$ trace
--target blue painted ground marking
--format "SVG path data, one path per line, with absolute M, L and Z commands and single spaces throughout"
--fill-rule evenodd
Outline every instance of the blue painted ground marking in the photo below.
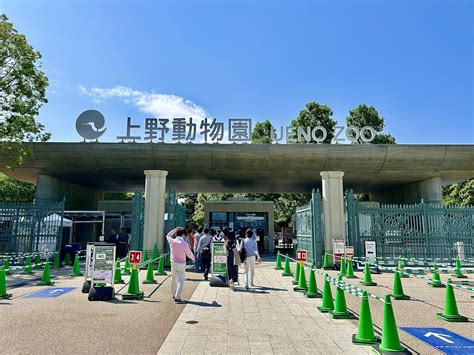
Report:
M 446 354 L 474 354 L 474 341 L 461 336 L 446 329 L 442 328 L 419 328 L 402 327 L 399 328 L 425 342 Z
M 62 288 L 48 288 L 28 295 L 23 298 L 53 298 L 58 297 L 75 289 L 77 287 L 64 287 Z

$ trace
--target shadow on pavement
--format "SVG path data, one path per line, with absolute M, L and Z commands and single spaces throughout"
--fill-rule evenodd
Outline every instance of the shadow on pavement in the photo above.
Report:
M 288 292 L 288 289 L 278 288 L 269 287 L 263 286 L 254 286 L 255 288 L 260 290 L 275 291 L 283 291 Z
M 269 292 L 265 290 L 253 289 L 238 288 L 234 288 L 233 292 L 243 292 L 247 293 L 262 294 L 269 294 Z
M 187 301 L 183 301 L 182 304 L 190 304 L 199 306 L 204 307 L 221 307 L 223 306 L 219 304 L 215 301 L 212 301 L 212 303 L 192 301 L 193 300 L 189 300 Z

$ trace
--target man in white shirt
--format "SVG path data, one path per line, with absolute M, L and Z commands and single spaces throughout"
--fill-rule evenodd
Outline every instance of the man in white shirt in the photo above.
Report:
M 193 249 L 195 252 L 195 272 L 201 272 L 200 256 L 198 250 L 199 241 L 201 237 L 203 229 L 201 226 L 194 235 L 194 244 Z

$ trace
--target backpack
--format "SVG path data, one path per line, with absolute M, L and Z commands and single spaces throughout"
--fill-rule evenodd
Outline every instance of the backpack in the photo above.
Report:
M 128 244 L 129 238 L 128 234 L 124 232 L 122 233 L 120 233 L 117 239 L 119 244 Z
M 246 259 L 246 250 L 244 246 L 244 242 L 242 242 L 242 244 L 240 248 L 239 254 L 241 262 L 242 263 L 244 263 Z

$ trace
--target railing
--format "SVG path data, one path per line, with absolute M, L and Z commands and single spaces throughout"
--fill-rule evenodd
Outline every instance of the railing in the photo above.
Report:
M 297 248 L 307 250 L 308 254 L 307 257 L 315 266 L 319 267 L 321 264 L 324 251 L 324 234 L 323 221 L 321 211 L 321 195 L 319 190 L 315 191 L 313 189 L 312 198 L 309 204 L 297 208 L 295 216 L 295 229 L 297 237 Z
M 375 241 L 377 257 L 394 257 L 403 256 L 409 258 L 440 258 L 453 259 L 458 256 L 462 259 L 469 259 L 474 257 L 474 207 L 445 207 L 422 202 L 418 204 L 404 205 L 378 205 L 362 203 L 356 200 L 352 191 L 347 191 L 346 196 L 346 203 L 348 243 L 355 246 L 355 253 L 360 256 L 364 255 L 364 241 Z
M 0 254 L 9 253 L 18 254 L 36 252 L 52 252 L 59 251 L 61 247 L 62 231 L 64 208 L 65 200 L 58 202 L 44 202 L 13 204 L 0 203 Z

